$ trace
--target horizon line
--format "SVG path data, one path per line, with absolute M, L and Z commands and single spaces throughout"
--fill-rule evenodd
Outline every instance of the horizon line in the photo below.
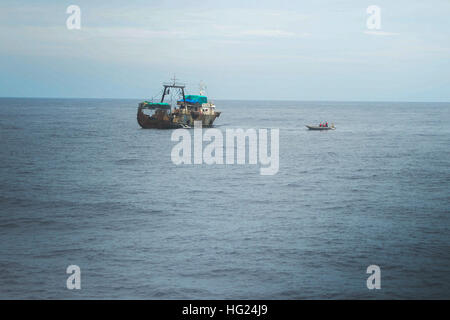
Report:
M 450 103 L 450 99 L 448 100 L 344 100 L 340 99 L 336 100 L 330 99 L 320 99 L 316 100 L 310 99 L 303 100 L 299 99 L 250 99 L 247 98 L 243 99 L 225 99 L 215 98 L 210 100 L 227 101 L 267 101 L 298 102 L 396 102 L 401 103 L 405 102 L 414 103 Z M 56 97 L 34 96 L 0 96 L 0 99 L 66 99 L 103 100 L 144 100 L 149 98 L 117 98 L 95 97 Z

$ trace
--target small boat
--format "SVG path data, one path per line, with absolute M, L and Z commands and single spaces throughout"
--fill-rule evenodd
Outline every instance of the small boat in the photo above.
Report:
M 318 126 L 306 125 L 306 127 L 310 130 L 335 130 L 336 128 L 332 125 L 328 127 L 322 126 Z

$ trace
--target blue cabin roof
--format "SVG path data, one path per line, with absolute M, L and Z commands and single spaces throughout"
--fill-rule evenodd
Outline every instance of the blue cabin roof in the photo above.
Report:
M 206 96 L 196 95 L 186 95 L 185 98 L 186 102 L 193 104 L 199 104 L 208 103 L 207 98 Z M 183 102 L 183 99 L 182 99 L 178 101 L 181 102 Z

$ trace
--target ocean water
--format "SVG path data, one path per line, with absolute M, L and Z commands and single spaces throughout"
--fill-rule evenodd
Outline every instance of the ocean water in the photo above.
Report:
M 0 298 L 90 299 L 94 298 L 135 299 L 387 299 L 450 298 L 450 103 L 215 101 L 222 113 L 215 128 L 280 128 L 280 168 L 276 176 L 259 175 L 259 165 L 174 165 L 171 160 L 171 131 L 141 129 L 136 122 L 136 100 L 68 99 L 23 99 L 1 98 L 0 106 Z M 66 268 L 73 263 L 81 268 L 81 290 L 68 290 Z M 381 268 L 381 290 L 368 290 L 366 268 L 373 263 Z M 335 123 L 337 130 L 328 132 L 309 132 L 303 125 L 324 120 Z

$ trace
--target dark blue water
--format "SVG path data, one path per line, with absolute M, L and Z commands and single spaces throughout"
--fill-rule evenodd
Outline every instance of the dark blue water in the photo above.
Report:
M 148 298 L 152 299 L 193 298 L 259 298 L 263 299 L 336 298 L 450 298 L 450 103 L 291 102 L 217 101 L 216 105 L 223 113 L 216 123 L 218 128 L 280 128 L 280 170 L 275 176 L 261 176 L 256 165 L 174 165 L 171 161 L 171 131 L 142 130 L 136 122 L 136 100 L 0 99 L 0 298 Z M 71 263 L 81 267 L 81 290 L 66 290 L 66 269 Z M 371 263 L 381 267 L 381 290 L 368 290 L 366 269 Z M 337 130 L 330 132 L 309 132 L 303 125 L 322 120 L 336 123 Z

